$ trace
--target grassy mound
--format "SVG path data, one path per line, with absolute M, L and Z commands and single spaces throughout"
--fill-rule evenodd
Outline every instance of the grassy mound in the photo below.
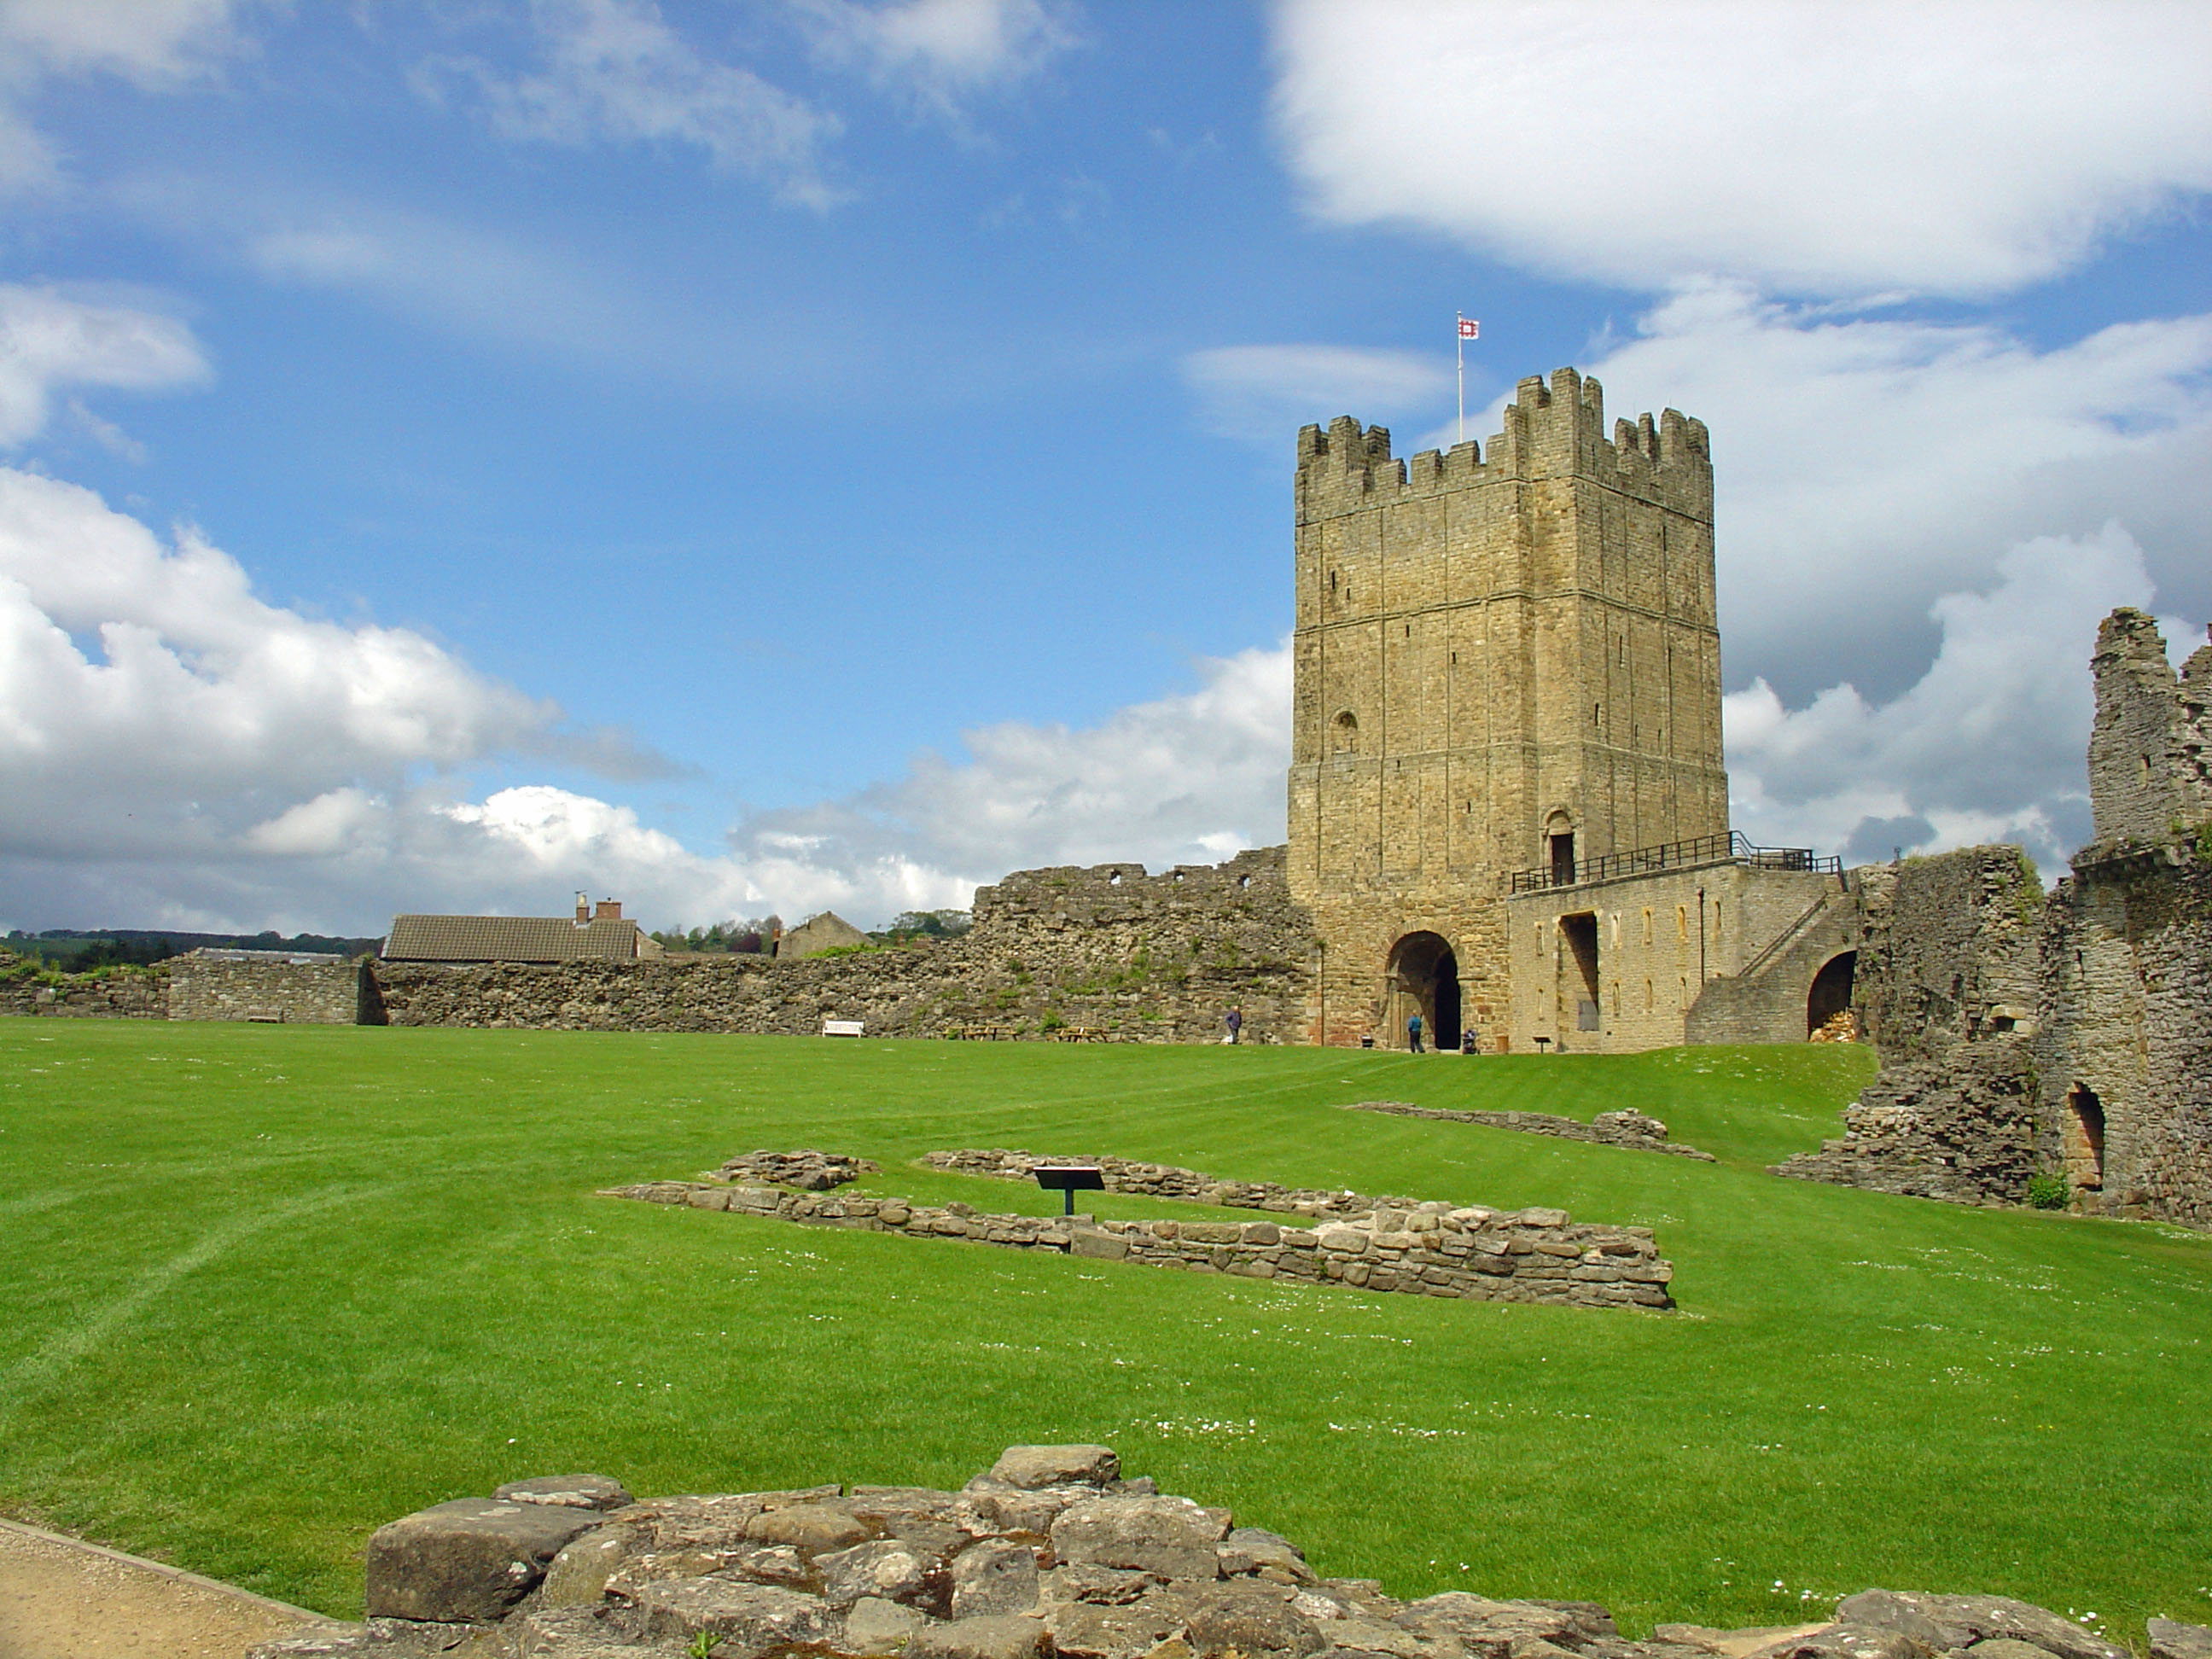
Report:
M 599 1469 L 648 1493 L 857 1480 L 956 1485 L 1013 1440 L 1103 1440 L 1139 1471 L 1299 1540 L 1325 1574 L 1375 1576 L 1407 1597 L 1443 1588 L 1604 1601 L 1632 1628 L 1658 1619 L 1767 1623 L 1864 1585 L 2003 1592 L 2085 1613 L 2140 1645 L 2142 1615 L 2209 1619 L 2212 1240 L 2165 1228 L 1952 1207 L 1770 1178 L 1763 1165 L 1817 1143 L 1871 1066 L 1856 1048 L 1683 1050 L 1637 1057 L 1463 1059 L 1291 1049 L 1000 1044 L 0 1021 L 0 1504 L 310 1606 L 357 1610 L 364 1535 L 402 1511 L 528 1474 Z M 1651 1224 L 1678 1267 L 1678 1314 L 1655 1316 L 1379 1297 L 823 1230 L 592 1198 L 595 1187 L 697 1172 L 739 1151 L 801 1146 L 870 1155 L 885 1165 L 867 1189 L 1042 1212 L 1056 1196 L 908 1167 L 925 1150 L 978 1145 L 1158 1159 L 1231 1176 L 1503 1205 L 1559 1204 L 1589 1219 Z M 1718 1164 L 1334 1108 L 1377 1097 L 1450 1108 L 1652 1111 Z M 1109 1214 L 1198 1214 L 1194 1206 L 1107 1197 Z

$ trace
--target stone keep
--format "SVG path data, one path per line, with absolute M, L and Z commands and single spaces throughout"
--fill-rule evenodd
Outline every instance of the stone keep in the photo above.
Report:
M 1308 1032 L 1317 1042 L 1397 1041 L 1407 1012 L 1421 1011 L 1434 1042 L 1455 1042 L 1465 1020 L 1491 1048 L 1510 1017 L 1501 879 L 1511 872 L 1728 832 L 1707 429 L 1676 411 L 1617 422 L 1606 437 L 1600 384 L 1565 368 L 1522 380 L 1486 456 L 1474 441 L 1394 460 L 1388 432 L 1346 417 L 1299 433 L 1296 476 L 1295 703 L 1289 794 L 1289 881 L 1322 939 Z

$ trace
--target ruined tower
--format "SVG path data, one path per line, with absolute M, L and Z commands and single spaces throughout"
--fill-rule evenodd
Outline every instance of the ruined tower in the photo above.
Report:
M 1388 432 L 1346 417 L 1299 433 L 1296 469 L 1295 735 L 1288 794 L 1291 893 L 1313 911 L 1321 946 L 1310 1032 L 1319 1042 L 1401 1041 L 1405 1014 L 1421 1011 L 1433 1041 L 1456 1042 L 1464 1024 L 1489 1042 L 1510 1012 L 1503 890 L 1518 869 L 1574 872 L 1609 855 L 1728 833 L 1708 441 L 1705 425 L 1672 410 L 1604 430 L 1600 384 L 1568 368 L 1523 380 L 1486 457 L 1474 441 L 1394 460 Z

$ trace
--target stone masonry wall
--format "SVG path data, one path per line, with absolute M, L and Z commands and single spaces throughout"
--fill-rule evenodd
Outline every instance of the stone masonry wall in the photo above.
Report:
M 1996 844 L 1853 871 L 1865 930 L 1856 971 L 1854 1005 L 1868 1036 L 1886 1064 L 1938 1059 L 1956 1043 L 2032 1023 L 2037 999 L 2044 895 L 2033 866 L 2018 847 Z
M 1446 1298 L 1605 1307 L 1671 1308 L 1672 1265 L 1659 1257 L 1650 1229 L 1577 1224 L 1561 1209 L 1530 1208 L 1510 1212 L 1430 1202 L 1366 1200 L 1372 1207 L 1301 1216 L 1316 1224 L 1302 1228 L 1273 1221 L 1114 1220 L 985 1213 L 963 1202 L 933 1207 L 897 1199 L 735 1185 L 713 1181 L 650 1182 L 608 1190 L 604 1195 L 732 1212 L 805 1224 L 958 1240 L 1195 1271 Z
M 2212 1226 L 2212 769 L 2207 763 L 2212 645 L 2198 649 L 2177 677 L 2153 618 L 2123 607 L 2102 624 L 2094 661 L 2097 713 L 2087 759 L 2098 838 L 2074 854 L 2071 874 L 2047 902 L 2018 849 L 1987 847 L 1859 872 L 1866 924 L 1856 1002 L 1886 1066 L 1846 1115 L 1846 1134 L 1777 1172 L 1968 1202 L 2020 1201 L 2033 1175 L 2064 1178 L 2051 1200 L 2081 1210 Z
M 21 973 L 22 958 L 9 951 L 0 951 L 0 972 L 13 970 L 14 976 L 0 977 L 0 1014 L 34 1017 L 159 1019 L 167 1018 L 167 963 L 146 969 L 120 969 L 52 977 L 34 976 Z
M 2044 939 L 2039 1152 L 2045 1167 L 2064 1170 L 2077 1207 L 2126 1215 L 2155 1215 L 2198 1226 L 2212 1226 L 2212 859 L 2191 839 L 2151 848 L 2103 842 L 2084 848 L 2051 903 L 2051 924 Z
M 1014 1445 L 957 1492 L 872 1485 L 635 1499 L 620 1481 L 592 1474 L 534 1477 L 434 1506 L 378 1528 L 364 1549 L 366 1623 L 313 1627 L 254 1648 L 245 1659 L 677 1659 L 712 1650 L 722 1659 L 2130 1659 L 2130 1651 L 2045 1608 L 2005 1597 L 1863 1590 L 1798 1626 L 1730 1631 L 1662 1623 L 1644 1641 L 1624 1640 L 1607 1610 L 1587 1601 L 1494 1600 L 1463 1590 L 1401 1601 L 1372 1580 L 1320 1577 L 1291 1540 L 1124 1473 L 1117 1453 L 1103 1444 Z M 2154 1618 L 2148 1626 L 2149 1659 L 2205 1659 L 2212 1629 Z
M 793 961 L 739 956 L 534 965 L 375 963 L 373 971 L 391 1024 L 398 1024 L 819 1034 L 823 1019 L 863 1019 L 871 1036 L 946 1036 L 976 1032 L 1033 1038 L 1085 1032 L 1116 1041 L 1200 1042 L 1220 1039 L 1228 1008 L 1243 1009 L 1245 1042 L 1295 1041 L 1310 972 L 1311 921 L 1287 895 L 1280 848 L 1247 852 L 1218 866 L 1182 866 L 1154 877 L 1135 864 L 1025 871 L 976 891 L 971 930 L 958 938 L 913 946 Z
M 295 955 L 279 952 L 199 950 L 170 963 L 167 1002 L 168 1018 L 181 1020 L 355 1024 L 363 1023 L 364 968 L 352 960 L 336 955 Z

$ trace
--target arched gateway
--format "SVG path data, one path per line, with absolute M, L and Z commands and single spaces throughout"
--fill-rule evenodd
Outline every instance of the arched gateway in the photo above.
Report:
M 1419 1011 L 1431 1044 L 1439 1051 L 1460 1047 L 1462 1037 L 1461 993 L 1458 961 L 1450 944 L 1437 933 L 1423 931 L 1404 935 L 1392 948 L 1386 969 L 1390 1018 L 1385 1039 L 1394 1045 L 1403 1039 L 1407 1017 Z

